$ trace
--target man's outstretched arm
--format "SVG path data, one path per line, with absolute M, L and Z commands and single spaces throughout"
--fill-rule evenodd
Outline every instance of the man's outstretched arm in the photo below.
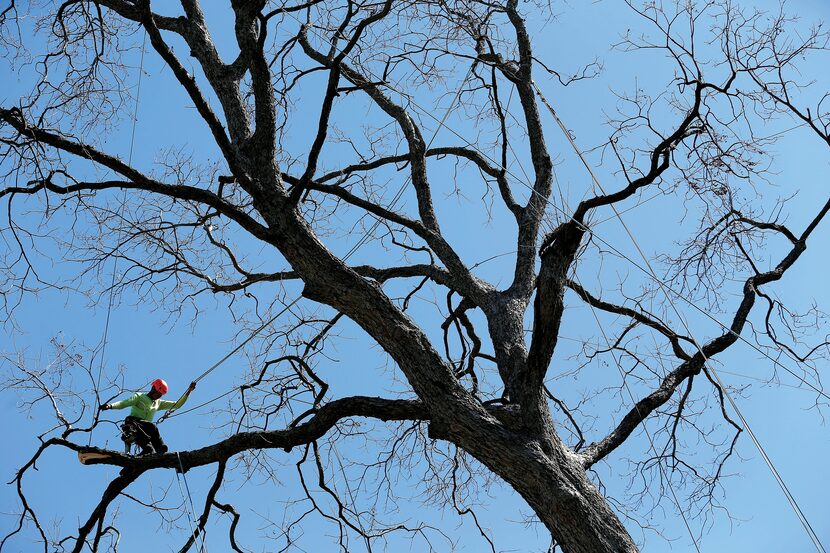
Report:
M 117 409 L 123 409 L 128 407 L 132 407 L 135 403 L 137 397 L 137 393 L 129 398 L 124 400 L 113 403 L 102 404 L 99 408 L 100 410 Z
M 196 388 L 196 383 L 194 380 L 189 386 L 185 393 L 175 402 L 171 401 L 161 400 L 159 403 L 159 409 L 164 410 L 177 409 L 184 405 L 189 397 L 190 393 Z

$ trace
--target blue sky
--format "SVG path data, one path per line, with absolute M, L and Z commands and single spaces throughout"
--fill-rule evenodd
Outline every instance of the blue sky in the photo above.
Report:
M 618 1 L 606 0 L 584 5 L 556 5 L 558 20 L 540 26 L 533 39 L 538 56 L 567 72 L 598 57 L 604 64 L 599 78 L 563 89 L 537 72 L 537 81 L 584 149 L 607 139 L 606 120 L 617 104 L 614 92 L 639 87 L 656 94 L 671 80 L 671 67 L 659 52 L 628 54 L 608 49 L 624 30 L 642 25 Z M 782 372 L 782 386 L 765 386 L 747 377 L 769 378 L 772 365 L 743 343 L 716 361 L 731 386 L 751 386 L 738 404 L 826 546 L 830 548 L 830 511 L 821 462 L 830 452 L 823 411 L 814 408 L 815 394 L 790 387 L 798 382 Z M 223 296 L 198 297 L 198 319 L 191 308 L 174 320 L 143 296 L 131 292 L 119 298 L 112 315 L 105 364 L 108 376 L 123 368 L 127 387 L 137 387 L 160 375 L 169 382 L 172 396 L 246 336 L 233 321 Z M 747 435 L 743 435 L 718 500 L 734 519 L 719 511 L 705 525 L 701 551 L 810 551 L 812 547 Z M 106 300 L 66 292 L 46 291 L 28 298 L 15 313 L 16 330 L 6 324 L 0 352 L 23 351 L 29 363 L 43 367 L 53 359 L 48 340 L 57 336 L 66 344 L 94 346 L 100 339 L 106 315 Z M 509 283 L 512 255 L 515 231 L 497 201 L 490 220 L 481 214 L 478 189 L 465 189 L 463 198 L 453 194 L 450 162 L 437 162 L 430 167 L 443 228 L 470 266 L 482 261 L 477 274 L 495 283 Z M 215 159 L 215 147 L 181 90 L 171 85 L 171 75 L 156 57 L 146 57 L 132 160 L 148 170 L 165 147 L 181 147 L 201 160 Z M 275 482 L 238 470 L 227 480 L 218 500 L 234 503 L 243 515 L 238 538 L 253 551 L 273 551 L 274 545 L 259 535 L 273 536 L 300 491 L 294 465 L 302 452 L 274 453 Z M 47 454 L 26 481 L 30 501 L 44 513 L 46 526 L 61 525 L 65 535 L 84 521 L 115 469 L 80 466 L 71 454 L 56 450 Z M 802 128 L 785 134 L 775 148 L 773 184 L 757 192 L 765 203 L 799 192 L 788 207 L 788 223 L 800 230 L 816 205 L 827 198 L 826 175 L 830 151 Z M 352 393 L 387 393 L 402 387 L 385 355 L 348 321 L 338 324 L 339 337 L 319 371 L 333 384 L 330 398 Z M 390 508 L 387 519 L 441 525 L 457 542 L 432 535 L 435 551 L 484 551 L 486 546 L 469 520 L 428 501 L 422 482 L 426 466 L 416 462 L 395 477 L 402 500 Z M 530 509 L 496 482 L 485 492 L 479 513 L 501 551 L 542 551 L 547 544 L 543 528 L 523 523 Z M 672 243 L 694 231 L 694 218 L 685 218 L 681 194 L 650 201 L 622 216 L 647 254 L 672 250 Z M 814 237 L 809 252 L 774 291 L 798 309 L 830 303 L 825 283 L 830 228 L 821 227 Z M 610 388 L 589 405 L 600 417 L 588 439 L 601 437 L 619 417 L 619 377 L 614 366 L 593 364 L 574 376 L 551 381 L 565 400 L 575 403 L 595 381 Z M 6 482 L 37 446 L 36 435 L 48 427 L 49 410 L 43 405 L 21 414 L 13 391 L 0 393 L 11 452 L 0 460 L 0 474 Z M 156 517 L 124 500 L 121 504 L 122 551 L 138 551 L 151 539 L 161 551 L 177 549 L 187 531 L 184 519 L 172 530 Z M 640 522 L 658 528 L 663 537 L 629 523 L 633 537 L 644 542 L 643 551 L 693 551 L 692 543 L 670 499 L 654 510 L 640 509 Z M 174 451 L 195 448 L 226 436 L 217 415 L 208 408 L 165 422 L 161 430 Z M 630 293 L 648 282 L 637 269 L 619 259 L 599 262 L 587 254 L 577 273 L 586 287 L 612 294 L 622 280 Z M 558 177 L 571 205 L 590 187 L 587 175 L 550 118 L 544 113 L 548 145 L 556 153 Z M 628 461 L 649 454 L 647 438 L 639 433 L 596 469 L 611 496 L 626 501 Z M 205 401 L 240 383 L 250 359 L 264 347 L 257 342 L 200 383 L 191 404 Z M 386 123 L 360 96 L 350 94 L 338 102 L 336 121 L 343 129 Z M 142 477 L 129 491 L 142 498 L 166 496 L 166 505 L 176 506 L 182 501 L 174 474 L 159 471 Z M 563 325 L 564 338 L 603 340 L 590 310 L 572 300 Z M 638 252 L 612 213 L 602 212 L 595 233 L 631 258 L 639 260 Z M 311 516 L 296 537 L 303 550 L 331 550 L 333 527 Z M 411 316 L 432 328 L 430 336 L 440 344 L 434 305 L 445 299 L 427 288 L 412 301 Z M 438 133 L 434 145 L 451 145 L 475 130 L 472 120 L 456 115 Z M 3 81 L 14 83 L 0 94 L 4 107 L 30 86 L 32 75 L 3 66 Z M 110 150 L 127 157 L 131 127 L 127 116 L 100 141 Z M 290 124 L 286 139 L 296 152 L 309 142 L 317 113 Z M 13 485 L 0 488 L 0 530 L 13 527 L 18 503 Z M 821 1 L 795 1 L 789 5 L 805 21 L 830 18 L 830 8 Z M 718 326 L 680 300 L 678 305 L 700 336 L 714 336 Z M 190 471 L 187 479 L 197 505 L 211 483 L 214 467 Z M 260 267 L 279 269 L 279 257 L 246 243 L 245 251 Z M 370 454 L 358 438 L 338 444 L 339 455 L 358 461 Z M 230 29 L 220 12 L 210 14 L 220 48 L 229 49 Z M 350 154 L 345 146 L 333 144 L 325 149 L 324 168 L 338 167 Z M 519 147 L 512 167 L 517 195 L 524 196 L 519 176 L 530 167 L 524 149 Z M 569 369 L 579 345 L 564 340 L 552 365 Z M 383 249 L 371 244 L 357 252 L 351 261 L 384 264 Z M 392 537 L 389 550 L 427 551 L 426 541 Z M 225 550 L 227 518 L 207 535 L 210 549 Z M 346 252 L 359 240 L 359 234 L 326 238 L 333 251 Z M 101 426 L 94 434 L 95 444 L 119 447 L 113 426 Z M 824 79 L 827 59 L 805 59 L 803 73 Z M 58 274 L 78 269 L 59 252 L 55 265 L 43 264 L 44 272 Z M 452 98 L 449 94 L 435 106 L 428 92 L 420 102 L 440 118 Z M 613 171 L 594 154 L 590 156 L 603 183 L 615 183 Z M 415 110 L 428 138 L 437 130 L 436 120 Z M 29 531 L 13 543 L 10 550 L 30 551 Z M 313 99 L 323 81 L 322 74 L 303 85 Z M 266 284 L 256 291 L 269 301 L 281 288 Z M 793 126 L 784 118 L 768 127 L 770 134 Z M 282 290 L 288 302 L 300 288 L 290 283 Z M 610 332 L 617 327 L 611 318 L 599 316 Z M 358 216 L 350 213 L 343 218 L 343 229 Z M 704 421 L 718 427 L 719 419 L 708 414 Z M 769 245 L 773 260 L 783 244 Z M 411 209 L 411 197 L 404 195 L 402 209 Z M 351 480 L 356 477 L 354 465 L 346 467 Z M 111 264 L 98 276 L 106 282 Z M 19 204 L 20 213 L 38 204 Z M 633 386 L 635 396 L 646 388 Z M 391 285 L 390 295 L 402 287 Z

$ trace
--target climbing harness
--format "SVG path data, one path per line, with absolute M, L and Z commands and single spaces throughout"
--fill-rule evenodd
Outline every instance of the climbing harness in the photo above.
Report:
M 143 431 L 136 425 L 134 421 L 130 420 L 130 416 L 126 418 L 120 426 L 121 434 L 121 440 L 123 441 L 125 449 L 125 454 L 129 455 L 131 453 L 132 445 L 138 442 L 140 438 L 139 438 L 138 434 Z

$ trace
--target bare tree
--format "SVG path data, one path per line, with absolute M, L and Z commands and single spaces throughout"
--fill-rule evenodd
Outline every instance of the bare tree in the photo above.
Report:
M 826 97 L 806 94 L 794 63 L 829 44 L 821 26 L 796 34 L 787 15 L 744 12 L 729 1 L 628 4 L 643 26 L 615 44 L 633 57 L 658 48 L 671 62 L 665 91 L 618 91 L 619 111 L 608 120 L 608 139 L 583 156 L 610 177 L 584 177 L 573 207 L 557 188 L 548 101 L 533 76 L 577 87 L 602 69 L 589 59 L 580 70 L 533 52 L 533 32 L 558 28 L 554 5 L 472 0 L 405 2 L 281 2 L 232 0 L 226 10 L 234 32 L 233 54 L 217 42 L 200 1 L 182 0 L 177 8 L 146 0 L 75 0 L 28 4 L 13 0 L 0 15 L 6 58 L 38 76 L 33 92 L 1 107 L 3 198 L 8 205 L 1 296 L 10 325 L 15 307 L 46 287 L 97 295 L 135 293 L 178 319 L 209 293 L 228 298 L 241 337 L 268 322 L 258 338 L 262 345 L 220 420 L 228 437 L 196 450 L 137 458 L 115 454 L 95 462 L 123 467 L 77 532 L 52 538 L 27 500 L 24 481 L 47 448 L 95 452 L 80 439 L 99 424 L 96 405 L 124 389 L 123 376 L 109 372 L 100 384 L 92 358 L 59 343 L 53 364 L 41 371 L 10 355 L 11 387 L 24 395 L 27 406 L 49 400 L 57 420 L 15 480 L 22 507 L 18 524 L 0 546 L 9 548 L 24 527 L 35 527 L 45 549 L 115 549 L 120 534 L 110 516 L 115 501 L 141 501 L 126 490 L 145 473 L 215 465 L 217 472 L 183 552 L 198 544 L 215 513 L 231 514 L 230 548 L 242 552 L 235 530 L 240 514 L 219 495 L 227 470 L 271 471 L 271 456 L 299 449 L 298 474 L 306 493 L 298 516 L 282 528 L 282 547 L 290 549 L 305 512 L 318 512 L 337 527 L 343 551 L 356 535 L 368 550 L 393 530 L 423 537 L 432 531 L 424 525 L 384 525 L 329 480 L 339 439 L 366 433 L 354 419 L 372 419 L 386 432 L 362 470 L 377 475 L 376 502 L 391 486 L 383 471 L 418 459 L 432 467 L 432 498 L 473 519 L 490 547 L 496 546 L 465 499 L 496 476 L 522 497 L 553 538 L 551 547 L 573 552 L 630 552 L 639 549 L 620 518 L 629 508 L 604 496 L 592 469 L 645 429 L 650 444 L 632 464 L 644 487 L 633 494 L 668 499 L 672 485 L 683 486 L 692 514 L 706 519 L 743 425 L 731 412 L 713 362 L 742 339 L 777 362 L 785 359 L 822 402 L 824 396 L 814 364 L 828 355 L 827 342 L 809 343 L 819 312 L 796 314 L 768 289 L 804 256 L 809 239 L 830 208 L 820 205 L 805 225 L 785 226 L 785 200 L 771 209 L 754 190 L 776 179 L 768 164 L 776 138 L 759 133 L 768 123 L 797 120 L 830 148 Z M 185 93 L 215 149 L 201 158 L 158 142 L 156 163 L 145 168 L 107 150 L 105 133 L 131 124 L 137 62 L 144 35 L 148 57 L 163 60 L 173 87 Z M 616 217 L 652 196 L 681 203 L 699 227 L 679 246 L 650 261 L 642 284 L 593 291 L 579 267 L 601 266 L 624 255 L 592 228 L 599 217 Z M 399 384 L 399 395 L 330 397 L 325 375 L 328 348 L 346 317 L 387 354 Z M 512 220 L 515 244 L 506 280 L 488 282 L 457 240 L 450 237 L 435 205 L 442 194 L 476 198 L 465 205 L 488 218 Z M 569 323 L 565 306 L 587 306 L 604 328 L 571 359 L 554 359 Z M 681 296 L 731 320 L 717 332 L 691 331 L 681 311 L 692 309 Z M 557 378 L 585 378 L 586 396 L 578 407 L 559 398 Z M 80 271 L 52 276 L 40 267 L 60 250 Z M 435 298 L 440 323 L 409 308 L 418 296 Z M 623 415 L 593 411 L 592 397 L 612 394 Z M 469 130 L 432 143 L 450 116 Z M 349 260 L 364 243 L 383 264 L 353 264 Z M 364 125 L 343 126 L 343 113 L 359 108 L 371 114 Z M 605 362 L 620 369 L 593 381 L 587 368 Z M 74 393 L 69 374 L 92 384 L 95 393 Z M 699 422 L 714 411 L 726 424 L 711 432 Z M 525 183 L 512 162 L 526 157 L 531 162 Z M 295 281 L 303 296 L 285 313 Z M 337 507 L 329 513 L 315 498 L 325 493 Z M 107 260 L 118 260 L 117 277 L 108 283 Z M 288 138 L 311 122 L 308 140 Z

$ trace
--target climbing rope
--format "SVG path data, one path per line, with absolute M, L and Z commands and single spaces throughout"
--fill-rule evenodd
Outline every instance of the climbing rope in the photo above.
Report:
M 747 431 L 753 443 L 758 450 L 764 461 L 813 544 L 819 552 L 824 553 L 825 549 L 809 521 L 761 443 L 759 439 L 740 409 L 727 386 L 725 386 L 717 371 L 691 331 L 687 322 L 678 309 L 672 296 L 664 288 L 665 284 L 657 276 L 648 258 L 614 204 L 610 202 L 610 206 L 648 268 L 648 273 L 661 287 L 666 297 L 694 345 L 704 360 L 704 365 L 713 376 Z M 536 91 L 562 131 L 573 149 L 588 171 L 594 183 L 599 189 L 603 195 L 608 195 L 570 133 L 551 105 L 547 102 L 538 86 L 533 82 Z
M 179 468 L 176 472 L 177 481 L 183 500 L 191 532 L 194 542 L 200 537 L 201 541 L 200 553 L 206 553 L 205 532 L 199 528 L 198 519 L 196 519 L 196 512 L 195 507 L 189 487 L 179 452 L 176 452 Z M 184 490 L 182 487 L 182 480 L 184 480 Z M 195 521 L 197 525 L 195 529 L 193 525 Z M 197 527 L 199 529 L 198 536 L 196 531 Z M 188 502 L 190 507 L 188 509 Z M 185 498 L 186 491 L 186 500 Z
M 233 356 L 262 331 L 293 306 L 303 297 L 300 295 L 278 313 L 252 332 L 247 339 L 202 373 L 193 381 L 197 383 Z M 446 121 L 459 98 L 467 81 L 472 74 L 477 63 L 474 62 L 459 86 L 453 99 L 427 145 L 426 150 L 430 148 L 442 128 L 446 127 Z M 343 263 L 353 256 L 369 239 L 382 222 L 381 218 L 375 218 L 375 222 L 368 231 L 363 233 L 360 239 L 342 258 Z M 411 179 L 410 172 L 386 209 L 394 209 L 404 192 Z M 237 388 L 232 389 L 186 411 L 191 412 L 213 403 L 233 393 Z M 156 423 L 160 424 L 168 418 L 174 415 L 175 410 L 168 410 Z M 369 214 L 363 213 L 361 220 Z
M 215 370 L 248 344 L 251 341 L 263 330 L 279 318 L 284 313 L 296 304 L 302 297 L 301 295 L 296 297 L 293 301 L 251 333 L 246 339 L 222 358 L 198 376 L 193 382 L 197 383 Z M 163 416 L 156 423 L 160 424 L 165 420 L 171 416 L 176 410 L 172 409 L 165 412 Z M 214 401 L 229 394 L 227 393 L 210 401 Z M 211 402 L 206 402 L 203 406 Z
M 108 343 L 108 335 L 114 298 L 115 282 L 116 280 L 118 261 L 117 255 L 113 260 L 113 264 L 107 309 L 101 347 L 101 355 L 98 372 L 95 384 L 95 390 L 97 401 L 100 402 L 99 389 L 104 366 L 106 347 Z M 133 113 L 127 166 L 131 166 L 134 147 L 137 122 L 137 116 L 140 103 L 141 87 L 146 46 L 147 33 L 145 29 L 141 50 L 135 103 Z M 126 201 L 126 191 L 123 191 L 121 203 L 118 210 L 120 212 Z M 95 426 L 94 424 L 89 433 L 88 445 L 91 445 Z
M 589 303 L 593 317 L 596 322 L 606 344 L 607 349 L 611 354 L 615 364 L 620 374 L 622 382 L 636 411 L 642 422 L 642 427 L 648 440 L 649 446 L 656 459 L 659 470 L 667 484 L 674 503 L 680 515 L 697 553 L 701 553 L 701 549 L 674 488 L 671 478 L 667 473 L 666 468 L 660 460 L 660 455 L 658 452 L 652 436 L 645 423 L 646 418 L 640 410 L 639 405 L 632 392 L 629 386 L 621 365 L 621 361 L 618 359 L 612 342 L 607 335 L 603 326 L 597 314 L 594 305 Z M 574 275 L 575 281 L 583 288 L 578 276 Z

